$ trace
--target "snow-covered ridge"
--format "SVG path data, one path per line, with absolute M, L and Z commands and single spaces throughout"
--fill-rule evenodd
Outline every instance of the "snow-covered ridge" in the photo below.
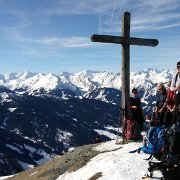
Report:
M 42 89 L 46 92 L 59 89 L 68 89 L 74 92 L 78 90 L 78 91 L 82 96 L 87 93 L 92 91 L 97 88 L 104 88 L 104 87 L 108 88 L 121 89 L 121 74 L 118 73 L 100 72 L 86 70 L 81 72 L 76 73 L 72 73 L 64 72 L 57 75 L 51 73 L 47 74 L 35 73 L 28 72 L 20 73 L 15 73 L 0 75 L 0 85 L 9 89 L 13 91 L 14 90 L 21 89 L 21 93 L 24 92 L 33 93 L 34 91 L 38 91 Z M 139 88 L 144 87 L 149 88 L 161 82 L 165 83 L 171 78 L 175 71 L 173 70 L 164 70 L 148 69 L 141 71 L 135 72 L 131 72 L 130 81 L 131 87 L 135 87 Z

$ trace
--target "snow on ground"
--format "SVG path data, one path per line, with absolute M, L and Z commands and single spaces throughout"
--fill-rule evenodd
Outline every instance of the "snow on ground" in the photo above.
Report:
M 28 150 L 32 153 L 36 152 L 37 150 L 35 148 L 28 145 L 24 144 L 24 148 Z
M 2 180 L 12 177 L 14 175 L 9 175 L 11 176 L 4 176 L 0 177 L 0 180 Z
M 94 129 L 94 131 L 96 131 L 99 135 L 103 135 L 110 138 L 111 139 L 116 139 L 117 135 L 116 135 L 113 133 L 103 130 L 98 129 Z
M 39 171 L 36 171 L 31 174 L 29 175 L 32 176 L 38 172 Z
M 16 147 L 9 144 L 6 144 L 6 147 L 8 147 L 14 150 L 15 151 L 16 151 L 21 154 L 23 154 L 23 152 L 22 152 Z
M 101 152 L 104 152 L 116 150 L 122 148 L 122 145 L 117 145 L 115 141 L 113 140 L 111 141 L 110 141 L 107 143 L 102 143 L 98 146 L 94 147 L 93 150 Z M 120 141 L 122 140 L 121 138 Z
M 10 113 L 11 112 L 14 112 L 17 108 L 9 108 Z
M 1 105 L 3 102 L 11 102 L 12 100 L 13 99 L 9 98 L 10 96 L 5 92 L 1 93 L 0 92 L 1 99 L 1 103 L 0 101 Z
M 53 153 L 54 154 L 48 154 L 43 150 L 38 150 L 37 153 L 38 154 L 44 157 L 39 160 L 35 162 L 39 165 L 42 164 L 55 157 L 56 155 L 57 157 L 57 155 Z
M 71 173 L 67 172 L 63 175 L 59 176 L 57 180 L 86 180 L 90 178 L 97 173 L 102 172 L 102 177 L 98 178 L 98 180 L 110 180 L 108 179 L 117 180 L 139 180 L 143 178 L 141 177 L 145 174 L 148 167 L 148 161 L 144 160 L 146 158 L 150 156 L 142 153 L 138 154 L 139 153 L 129 153 L 129 152 L 138 148 L 142 146 L 142 142 L 140 143 L 131 143 L 124 145 L 116 145 L 114 140 L 109 142 L 103 143 L 95 148 L 95 149 L 99 151 L 104 152 L 91 159 L 89 163 L 83 167 L 76 171 Z M 154 176 L 158 179 L 162 176 L 160 172 L 154 172 Z
M 42 164 L 55 157 L 57 155 L 53 153 L 51 154 L 47 154 L 44 150 L 40 149 L 38 150 L 28 145 L 24 144 L 24 148 L 27 149 L 32 153 L 36 152 L 38 154 L 44 157 L 40 159 L 35 162 L 39 165 Z
M 7 113 L 2 124 L 2 126 L 0 126 L 0 128 L 1 128 L 5 129 L 7 125 L 7 121 L 8 119 L 9 113 Z
M 69 141 L 72 136 L 73 136 L 72 133 L 68 132 L 69 131 L 64 131 L 60 129 L 57 129 L 56 137 L 55 137 L 57 141 L 61 142 L 68 141 Z
M 23 167 L 24 170 L 28 168 L 33 168 L 34 166 L 30 164 L 22 162 L 23 161 L 17 160 L 19 164 Z
M 122 133 L 122 128 L 116 128 L 112 126 L 104 126 L 105 129 L 110 130 L 111 130 Z

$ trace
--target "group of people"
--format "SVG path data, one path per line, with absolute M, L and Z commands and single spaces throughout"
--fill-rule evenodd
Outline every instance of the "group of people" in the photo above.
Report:
M 152 114 L 152 116 L 148 116 L 148 118 L 154 126 L 155 125 L 162 125 L 169 126 L 169 125 L 178 121 L 180 122 L 180 61 L 178 62 L 177 63 L 177 71 L 173 77 L 172 80 L 167 81 L 167 87 L 162 83 L 158 84 L 156 96 L 156 105 L 155 109 Z M 143 129 L 144 119 L 141 107 L 141 103 L 140 99 L 137 94 L 138 92 L 136 88 L 133 88 L 131 92 L 132 93 L 130 99 L 129 114 L 126 126 L 126 131 L 125 135 L 126 139 L 131 139 L 138 140 L 142 138 L 141 133 Z
M 158 84 L 157 88 L 156 97 L 156 105 L 155 109 L 152 114 L 153 115 L 147 115 L 146 118 L 150 122 L 150 126 L 163 125 L 168 126 L 174 123 L 179 122 L 180 122 L 180 61 L 178 62 L 177 63 L 177 71 L 173 77 L 172 80 L 168 80 L 166 86 L 162 83 Z M 145 118 L 144 117 L 141 106 L 141 101 L 139 96 L 138 95 L 138 91 L 135 87 L 131 90 L 131 94 L 129 108 L 129 113 L 127 116 L 126 126 L 125 133 L 125 138 L 128 140 L 138 140 L 142 139 L 141 131 L 143 131 Z M 95 143 L 99 143 L 101 142 L 100 137 L 98 134 L 95 140 Z

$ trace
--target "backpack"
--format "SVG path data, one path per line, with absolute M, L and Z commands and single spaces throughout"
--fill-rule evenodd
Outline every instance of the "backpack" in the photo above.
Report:
M 175 123 L 177 124 L 174 124 L 168 127 L 165 132 L 165 142 L 167 149 L 168 154 L 171 156 L 179 156 L 180 158 L 180 125 L 179 123 Z
M 146 138 L 147 142 L 147 146 L 145 147 L 140 147 L 138 150 L 138 152 L 142 151 L 147 154 L 156 154 L 154 153 L 158 154 L 160 153 L 165 144 L 165 142 L 163 138 L 162 139 L 165 128 L 165 126 L 163 125 L 161 126 L 154 126 L 149 129 L 147 139 Z
M 164 180 L 179 180 L 180 174 L 180 124 L 176 123 L 176 124 L 171 125 L 165 129 L 165 130 L 162 137 L 164 140 L 164 144 L 163 151 L 161 151 L 160 155 L 161 155 L 159 159 L 157 159 L 161 161 L 159 162 L 154 162 L 150 160 L 149 163 L 148 173 L 150 173 L 150 175 L 147 174 L 146 177 L 150 176 L 151 177 L 153 176 L 153 172 L 157 170 L 159 170 L 162 172 Z

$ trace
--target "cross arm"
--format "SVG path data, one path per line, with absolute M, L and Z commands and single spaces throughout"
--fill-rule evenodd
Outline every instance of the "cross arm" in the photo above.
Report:
M 99 35 L 95 34 L 91 36 L 91 41 L 94 42 L 110 43 L 121 44 L 127 44 L 143 46 L 149 46 L 154 47 L 158 45 L 159 41 L 156 39 L 152 39 L 136 38 L 132 37 L 128 38 L 116 36 L 104 35 Z
M 123 38 L 121 37 L 115 36 L 105 35 L 101 35 L 93 34 L 91 37 L 91 41 L 94 42 L 110 43 L 121 44 L 123 43 Z
M 138 38 L 130 37 L 130 44 L 132 45 L 147 46 L 155 47 L 156 46 L 160 43 L 159 42 L 157 39 L 150 39 Z

